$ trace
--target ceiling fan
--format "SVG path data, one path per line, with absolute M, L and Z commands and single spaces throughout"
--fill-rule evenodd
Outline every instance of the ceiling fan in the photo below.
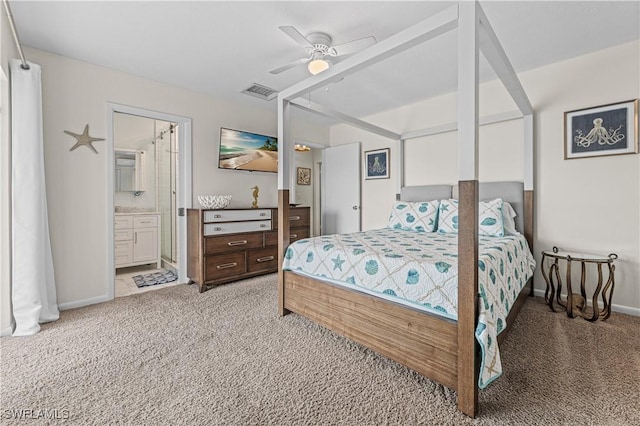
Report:
M 332 46 L 332 39 L 328 34 L 320 32 L 314 32 L 305 37 L 294 26 L 279 26 L 281 30 L 299 44 L 304 47 L 308 56 L 295 61 L 270 71 L 271 74 L 278 74 L 287 70 L 306 63 L 308 70 L 311 74 L 315 75 L 329 68 L 332 63 L 327 57 L 333 58 L 352 54 L 364 49 L 376 43 L 375 37 L 371 36 L 351 41 L 340 45 Z

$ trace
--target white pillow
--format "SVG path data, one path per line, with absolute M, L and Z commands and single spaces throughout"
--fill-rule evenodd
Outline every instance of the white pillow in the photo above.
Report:
M 397 201 L 393 204 L 388 223 L 389 228 L 415 231 L 420 232 L 434 232 L 436 228 L 439 200 L 416 202 L 409 202 Z
M 511 235 L 518 234 L 520 233 L 516 230 L 515 219 L 517 215 L 510 203 L 503 201 L 502 213 L 503 217 L 504 229 L 504 235 Z
M 492 200 L 479 202 L 479 235 L 497 236 L 501 237 L 504 236 L 504 222 L 502 210 L 503 201 L 500 198 Z M 438 215 L 438 233 L 458 233 L 458 208 L 459 204 L 458 200 L 452 199 L 441 200 Z

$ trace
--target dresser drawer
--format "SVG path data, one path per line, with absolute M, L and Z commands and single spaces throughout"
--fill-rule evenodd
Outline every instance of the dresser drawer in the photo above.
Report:
M 211 223 L 233 221 L 267 220 L 271 219 L 271 209 L 252 209 L 250 210 L 212 210 L 204 211 L 204 223 Z
M 301 239 L 308 238 L 310 235 L 310 231 L 308 227 L 304 228 L 292 228 L 290 232 L 290 241 L 291 243 L 297 241 Z
M 254 272 L 266 270 L 277 270 L 277 247 L 271 247 L 257 250 L 252 250 L 247 253 L 247 272 Z
M 270 230 L 271 226 L 271 220 L 265 220 L 263 221 L 231 222 L 204 224 L 204 236 L 229 234 L 233 233 L 250 232 Z
M 114 240 L 117 241 L 128 241 L 133 240 L 133 229 L 122 229 L 118 230 L 114 230 Z
M 220 236 L 208 237 L 205 238 L 205 254 L 221 253 L 263 247 L 263 233 L 247 233 L 245 234 L 237 234 Z
M 213 256 L 207 256 L 205 259 L 205 281 L 210 281 L 217 280 L 243 274 L 245 273 L 245 251 L 229 254 Z
M 151 216 L 137 216 L 133 217 L 133 222 L 134 228 L 149 228 L 154 227 L 154 228 L 158 226 L 158 216 L 155 215 Z
M 289 224 L 290 228 L 301 227 L 310 227 L 310 207 L 299 207 L 297 208 L 289 208 Z M 278 230 L 278 218 L 274 216 L 273 223 L 273 228 Z
M 270 231 L 265 233 L 265 246 L 277 246 L 278 244 L 278 232 L 276 231 Z
M 128 229 L 133 227 L 133 217 L 131 216 L 115 216 L 114 225 L 114 229 Z
M 302 239 L 310 237 L 310 232 L 309 228 L 294 228 L 290 230 L 290 242 L 293 242 Z M 270 231 L 265 234 L 265 246 L 278 246 L 278 231 Z

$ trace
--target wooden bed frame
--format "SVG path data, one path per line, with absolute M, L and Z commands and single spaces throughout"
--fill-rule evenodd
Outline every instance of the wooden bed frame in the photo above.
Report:
M 458 322 L 394 302 L 289 271 L 283 271 L 281 257 L 278 282 L 279 314 L 283 316 L 291 312 L 302 315 L 403 365 L 458 392 L 458 408 L 466 414 L 473 417 L 477 413 L 478 381 L 480 359 L 479 346 L 475 338 L 475 330 L 478 316 L 477 291 L 473 295 L 473 309 L 462 309 L 464 305 L 459 302 Z M 497 336 L 499 345 L 504 340 L 528 295 L 533 295 L 533 279 L 529 280 L 519 295 L 508 315 L 506 329 Z M 524 191 L 524 235 L 532 249 L 533 213 L 533 191 Z M 459 268 L 459 288 L 470 288 L 468 278 L 463 278 L 462 267 Z M 473 375 L 466 378 L 458 373 L 461 366 L 473 369 Z M 466 390 L 471 396 L 467 406 L 463 406 L 460 394 Z M 472 327 L 471 337 L 461 337 L 460 327 Z M 287 227 L 279 227 L 282 238 L 289 238 L 285 235 Z M 288 194 L 281 191 L 280 202 L 288 199 Z M 473 278 L 477 289 L 477 275 Z
M 474 336 L 478 317 L 478 133 L 479 125 L 518 119 L 524 119 L 524 235 L 533 251 L 533 109 L 479 3 L 462 2 L 347 59 L 326 71 L 282 91 L 278 96 L 278 148 L 280 157 L 278 166 L 279 214 L 278 238 L 279 243 L 278 302 L 280 315 L 296 312 L 320 324 L 408 367 L 456 391 L 458 409 L 473 418 L 478 412 L 479 347 Z M 291 187 L 295 200 L 294 168 L 294 144 L 289 132 L 289 118 L 291 105 L 339 120 L 373 133 L 398 141 L 398 188 L 404 186 L 404 140 L 458 130 L 459 195 L 458 270 L 458 321 L 452 321 L 396 303 L 283 270 L 284 253 L 289 244 L 289 204 Z M 458 30 L 458 123 L 399 134 L 311 103 L 298 100 L 301 96 L 393 55 L 454 29 Z M 478 114 L 478 74 L 480 49 L 517 105 L 519 111 L 481 118 Z M 499 335 L 498 342 L 503 341 L 526 298 L 527 292 L 534 293 L 531 280 L 517 299 L 507 319 L 507 329 Z

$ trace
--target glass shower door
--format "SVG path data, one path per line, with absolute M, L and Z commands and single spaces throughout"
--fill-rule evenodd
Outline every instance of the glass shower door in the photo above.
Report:
M 173 264 L 177 263 L 177 245 L 176 232 L 177 220 L 176 216 L 177 208 L 176 204 L 177 146 L 177 137 L 176 124 L 158 121 L 158 137 L 157 141 L 158 151 L 158 200 L 159 210 L 161 217 L 161 256 L 163 260 Z

